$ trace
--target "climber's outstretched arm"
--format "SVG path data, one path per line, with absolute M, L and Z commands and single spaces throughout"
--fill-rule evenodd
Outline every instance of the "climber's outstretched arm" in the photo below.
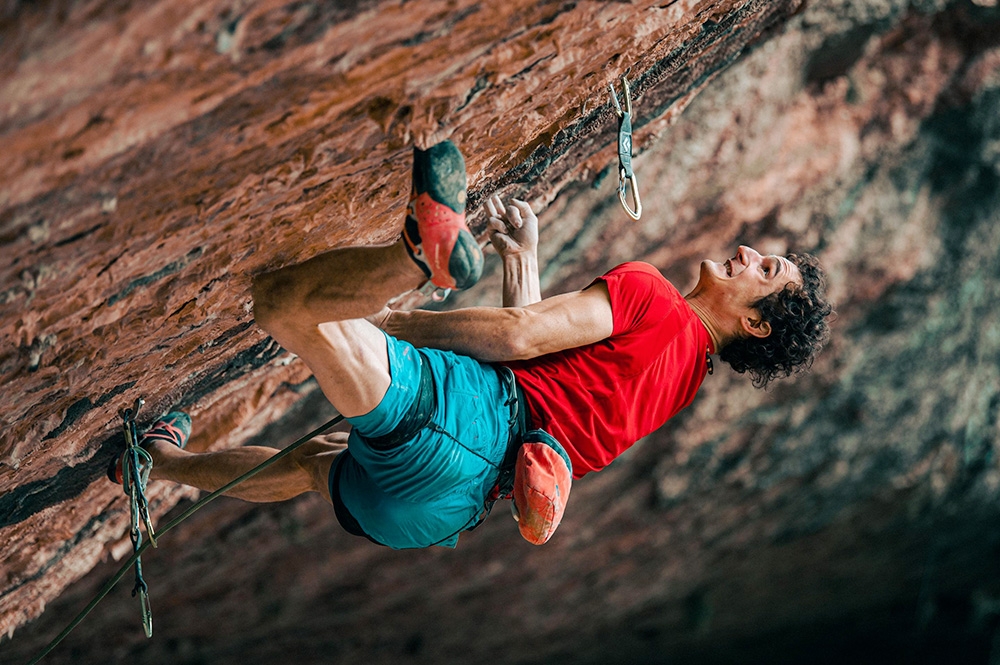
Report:
M 525 359 L 597 342 L 611 336 L 614 327 L 609 294 L 606 285 L 599 282 L 585 290 L 551 297 L 525 307 L 488 308 L 480 307 L 443 312 L 413 311 L 409 312 L 393 311 L 380 326 L 390 334 L 418 346 L 449 350 L 488 362 L 498 362 Z
M 537 257 L 538 220 L 528 204 L 515 199 L 505 208 L 499 197 L 493 196 L 486 203 L 489 220 L 488 229 L 491 241 L 501 258 L 504 267 L 503 308 L 478 307 L 444 312 L 413 311 L 409 312 L 384 310 L 373 320 L 389 334 L 418 346 L 449 350 L 489 362 L 499 362 L 531 358 L 600 341 L 613 333 L 613 319 L 607 286 L 600 282 L 585 290 L 540 300 Z

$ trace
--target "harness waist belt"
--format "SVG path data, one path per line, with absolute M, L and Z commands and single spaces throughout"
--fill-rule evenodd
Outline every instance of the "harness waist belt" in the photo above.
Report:
M 509 392 L 508 404 L 510 408 L 510 416 L 509 423 L 510 431 L 507 449 L 502 468 L 512 465 L 516 460 L 517 452 L 522 442 L 525 433 L 531 429 L 530 418 L 527 411 L 525 397 L 520 385 L 516 381 L 514 374 L 509 368 L 500 366 L 497 369 Z
M 529 415 L 526 406 L 525 396 L 512 371 L 506 367 L 497 367 L 502 379 L 507 386 L 509 394 L 508 403 L 510 407 L 509 436 L 507 447 L 503 461 L 500 466 L 495 487 L 489 497 L 486 511 L 487 515 L 492 507 L 492 502 L 510 496 L 514 485 L 514 473 L 518 452 L 523 442 L 525 434 L 532 429 Z
M 433 378 L 429 365 L 428 359 L 420 351 L 420 382 L 417 394 L 407 411 L 393 430 L 386 434 L 378 437 L 362 437 L 372 449 L 383 451 L 389 450 L 402 444 L 416 436 L 422 429 L 428 425 L 437 407 L 436 392 Z

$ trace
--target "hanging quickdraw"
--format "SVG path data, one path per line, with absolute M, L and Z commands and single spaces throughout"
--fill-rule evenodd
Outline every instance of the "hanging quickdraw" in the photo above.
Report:
M 626 213 L 634 220 L 640 220 L 642 209 L 636 178 L 631 166 L 632 148 L 632 133 L 631 118 L 632 108 L 629 84 L 626 77 L 622 75 L 622 82 L 625 100 L 625 107 L 623 111 L 613 84 L 609 83 L 611 98 L 619 118 L 618 139 L 619 173 L 620 178 L 619 189 L 619 200 Z M 629 187 L 635 204 L 634 210 L 629 206 L 626 194 Z
M 149 529 L 150 541 L 136 548 L 134 553 L 119 569 L 91 601 L 60 634 L 47 644 L 45 648 L 30 661 L 27 665 L 36 665 L 62 641 L 97 605 L 113 588 L 124 575 L 132 564 L 136 563 L 137 586 L 133 594 L 142 593 L 144 625 L 147 629 L 147 636 L 151 635 L 152 624 L 145 584 L 141 576 L 140 556 L 147 546 L 155 543 L 152 530 Z M 160 529 L 159 536 L 165 534 L 184 521 L 207 504 L 236 486 L 278 462 L 312 439 L 328 430 L 345 419 L 342 415 L 337 415 L 316 429 L 306 434 L 272 457 L 201 499 Z M 133 443 L 139 440 L 136 435 L 134 418 L 139 407 L 143 404 L 142 400 L 137 400 L 133 409 L 124 409 L 121 414 L 125 420 L 126 440 Z M 139 473 L 139 478 L 145 475 L 148 480 L 148 471 Z M 137 446 L 133 446 L 140 450 L 148 456 L 145 450 Z M 151 471 L 151 460 L 147 468 Z M 142 457 L 137 451 L 136 456 Z M 131 533 L 137 534 L 137 529 Z M 138 469 L 138 464 L 133 469 Z
M 149 453 L 139 445 L 140 440 L 137 431 L 135 418 L 144 401 L 140 398 L 135 400 L 133 408 L 122 409 L 120 414 L 123 419 L 123 430 L 127 447 L 122 460 L 122 487 L 130 502 L 130 537 L 135 555 L 135 585 L 132 591 L 132 597 L 139 595 L 144 631 L 148 639 L 152 634 L 152 615 L 148 592 L 148 586 L 143 579 L 140 552 L 142 548 L 142 537 L 140 529 L 140 520 L 144 525 L 151 544 L 156 547 L 156 538 L 149 514 L 145 491 L 152 468 L 152 459 Z

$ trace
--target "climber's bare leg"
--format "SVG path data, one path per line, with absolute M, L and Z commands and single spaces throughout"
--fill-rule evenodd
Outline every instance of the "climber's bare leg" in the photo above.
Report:
M 347 434 L 340 432 L 310 440 L 282 459 L 228 491 L 225 495 L 253 502 L 273 502 L 287 500 L 306 492 L 317 491 L 330 502 L 328 479 L 331 466 L 337 455 L 346 449 Z M 208 491 L 214 491 L 279 453 L 273 448 L 254 446 L 204 453 L 191 453 L 163 441 L 154 441 L 147 447 L 153 458 L 152 478 L 169 480 Z
M 364 318 L 381 310 L 390 299 L 420 286 L 426 279 L 425 275 L 409 257 L 401 239 L 391 245 L 379 247 L 352 247 L 332 250 L 300 264 L 283 268 L 257 276 L 253 281 L 252 290 L 257 324 L 269 332 L 272 318 L 294 315 L 301 324 L 317 324 L 325 322 Z
M 326 397 L 345 418 L 367 414 L 380 404 L 391 383 L 386 336 L 382 331 L 364 319 L 354 319 L 316 324 L 307 316 L 299 317 L 297 310 L 287 302 L 282 305 L 283 315 L 258 308 L 256 315 L 261 326 L 286 349 L 300 357 L 312 371 Z
M 402 231 L 402 238 L 391 246 L 347 248 L 328 252 L 303 263 L 258 276 L 252 285 L 256 323 L 288 350 L 296 354 L 311 368 L 328 400 L 347 418 L 367 414 L 379 404 L 391 382 L 385 334 L 363 318 L 378 314 L 392 297 L 418 286 L 428 273 L 435 284 L 467 289 L 479 279 L 482 271 L 482 253 L 465 220 L 466 184 L 465 161 L 456 145 L 447 140 L 413 152 L 413 196 Z
M 372 324 L 360 318 L 378 312 L 390 298 L 419 285 L 424 275 L 408 256 L 401 241 L 386 247 L 362 247 L 334 250 L 303 263 L 260 276 L 253 283 L 256 322 L 286 349 L 300 357 L 313 372 L 323 392 L 338 411 L 347 418 L 368 413 L 380 403 L 391 382 L 385 335 Z

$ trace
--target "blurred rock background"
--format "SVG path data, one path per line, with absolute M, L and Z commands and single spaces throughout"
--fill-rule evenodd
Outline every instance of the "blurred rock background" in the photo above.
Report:
M 398 231 L 412 144 L 451 136 L 467 154 L 473 207 L 491 194 L 526 197 L 540 212 L 544 293 L 580 288 L 618 262 L 637 258 L 655 263 L 682 290 L 692 287 L 700 258 L 725 259 L 741 242 L 768 252 L 813 251 L 826 265 L 838 311 L 833 340 L 811 372 L 759 392 L 719 363 L 692 406 L 601 473 L 578 481 L 563 527 L 545 548 L 525 544 L 502 509 L 452 551 L 391 552 L 343 534 L 318 497 L 259 507 L 223 499 L 200 512 L 142 558 L 154 610 L 155 637 L 145 640 L 128 577 L 44 663 L 312 663 L 538 663 L 927 662 L 1000 663 L 1000 476 L 996 456 L 1000 426 L 1000 11 L 993 0 L 832 0 L 821 2 L 526 3 L 10 2 L 0 8 L 0 340 L 0 544 L 0 652 L 3 662 L 26 662 L 84 606 L 129 551 L 124 500 L 102 477 L 117 444 L 117 408 L 143 395 L 145 420 L 178 405 L 196 416 L 195 449 L 259 443 L 281 447 L 331 415 L 305 369 L 251 325 L 248 276 L 343 245 L 389 242 Z M 643 220 L 629 221 L 617 204 L 613 118 L 606 85 L 631 68 Z M 479 287 L 448 300 L 448 307 L 499 302 L 499 271 L 492 261 Z M 161 524 L 197 494 L 154 484 L 153 509 Z

